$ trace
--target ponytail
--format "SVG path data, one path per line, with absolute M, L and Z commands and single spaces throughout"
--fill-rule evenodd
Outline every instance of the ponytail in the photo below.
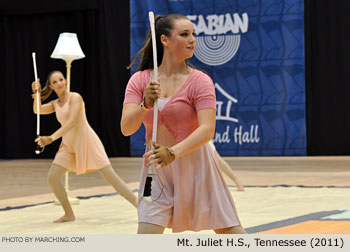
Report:
M 179 19 L 188 19 L 187 17 L 180 14 L 170 14 L 166 15 L 157 15 L 155 18 L 155 32 L 157 48 L 157 61 L 158 67 L 162 62 L 164 52 L 162 42 L 161 44 L 160 38 L 163 34 L 168 37 L 170 37 L 173 28 L 174 20 Z M 126 69 L 130 69 L 135 63 L 137 58 L 141 55 L 141 59 L 137 70 L 140 71 L 147 69 L 153 69 L 153 53 L 151 33 L 150 29 L 149 29 L 144 45 L 142 49 L 138 51 L 131 63 Z

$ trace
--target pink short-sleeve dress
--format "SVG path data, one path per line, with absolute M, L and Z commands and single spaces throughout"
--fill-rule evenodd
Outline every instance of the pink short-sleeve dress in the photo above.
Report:
M 76 125 L 70 130 L 62 136 L 62 141 L 59 149 L 54 159 L 53 163 L 61 166 L 65 168 L 69 171 L 74 172 L 78 175 L 97 170 L 110 165 L 110 162 L 106 153 L 103 145 L 99 138 L 89 124 L 86 117 L 84 102 L 76 119 Z M 69 118 L 70 108 L 69 100 L 61 107 L 56 100 L 54 103 L 57 119 L 62 126 L 66 124 Z M 70 99 L 73 94 L 70 94 Z
M 152 182 L 152 201 L 151 205 L 142 199 L 147 172 L 144 163 L 142 168 L 139 191 L 138 222 L 150 223 L 170 228 L 175 232 L 181 232 L 186 230 L 197 231 L 208 229 L 220 229 L 240 225 L 233 200 L 219 168 L 215 154 L 209 144 L 206 144 L 186 155 L 176 159 L 173 163 L 158 170 L 158 176 L 154 176 Z M 157 143 L 165 146 L 170 147 L 182 141 L 198 127 L 197 111 L 204 109 L 216 109 L 215 91 L 213 83 L 209 76 L 198 70 L 193 70 L 183 85 L 159 111 L 158 120 Z M 135 73 L 130 79 L 126 90 L 124 103 L 133 103 L 140 104 L 144 96 L 145 87 L 150 81 L 151 70 L 143 70 Z M 153 122 L 153 109 L 150 109 L 143 122 L 146 129 L 146 151 L 150 150 L 150 144 Z

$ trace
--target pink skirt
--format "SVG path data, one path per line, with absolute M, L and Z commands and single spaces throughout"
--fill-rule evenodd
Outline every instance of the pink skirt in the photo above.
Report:
M 143 194 L 145 182 L 147 174 L 147 169 L 143 164 L 139 191 L 138 220 L 140 222 L 150 223 L 173 229 L 173 232 L 180 232 L 188 230 L 195 231 L 226 228 L 234 226 L 240 225 L 235 206 L 230 193 L 218 166 L 218 162 L 216 158 L 215 154 L 209 144 L 205 144 L 198 149 L 184 156 L 177 159 L 169 165 L 158 169 L 158 176 L 153 176 L 152 185 L 152 204 L 148 203 L 143 200 Z M 149 143 L 146 150 L 150 149 Z M 173 144 L 165 146 L 172 146 Z

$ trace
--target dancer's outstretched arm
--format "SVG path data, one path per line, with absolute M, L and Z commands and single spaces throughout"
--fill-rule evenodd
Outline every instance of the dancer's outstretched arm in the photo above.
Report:
M 75 127 L 79 119 L 79 113 L 83 105 L 83 101 L 81 96 L 77 93 L 72 93 L 69 101 L 70 105 L 69 118 L 67 122 L 67 123 L 62 126 L 54 133 L 50 136 L 41 136 L 34 141 L 38 143 L 38 145 L 41 147 L 47 146 L 56 140 L 61 137 L 74 127 Z

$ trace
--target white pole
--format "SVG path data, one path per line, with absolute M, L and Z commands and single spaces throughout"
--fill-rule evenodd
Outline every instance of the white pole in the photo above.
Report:
M 155 23 L 154 14 L 151 10 L 149 13 L 149 19 L 151 31 L 152 44 L 153 56 L 153 73 L 152 80 L 158 81 L 158 74 L 157 53 L 156 43 L 155 28 Z M 157 135 L 158 113 L 158 101 L 157 98 L 154 102 L 154 106 L 153 107 L 154 111 L 153 118 L 153 122 L 152 141 L 156 142 Z M 151 193 L 151 186 L 152 176 L 156 174 L 155 169 L 155 165 L 152 165 L 152 166 L 148 168 L 148 172 L 147 176 L 149 181 L 150 190 L 149 190 Z M 149 196 L 145 196 L 142 198 L 146 201 L 144 202 L 150 203 L 152 202 L 151 195 Z M 153 145 L 151 145 L 151 149 L 153 150 L 154 149 Z
M 36 92 L 37 114 L 36 132 L 36 137 L 38 138 L 40 135 L 40 103 L 39 94 L 39 90 L 38 88 Z M 37 70 L 36 61 L 36 54 L 34 51 L 32 54 L 33 62 L 34 72 L 35 82 L 39 81 L 38 80 Z M 44 149 L 40 150 L 40 147 L 37 145 L 35 152 L 36 154 L 40 154 L 43 150 Z

